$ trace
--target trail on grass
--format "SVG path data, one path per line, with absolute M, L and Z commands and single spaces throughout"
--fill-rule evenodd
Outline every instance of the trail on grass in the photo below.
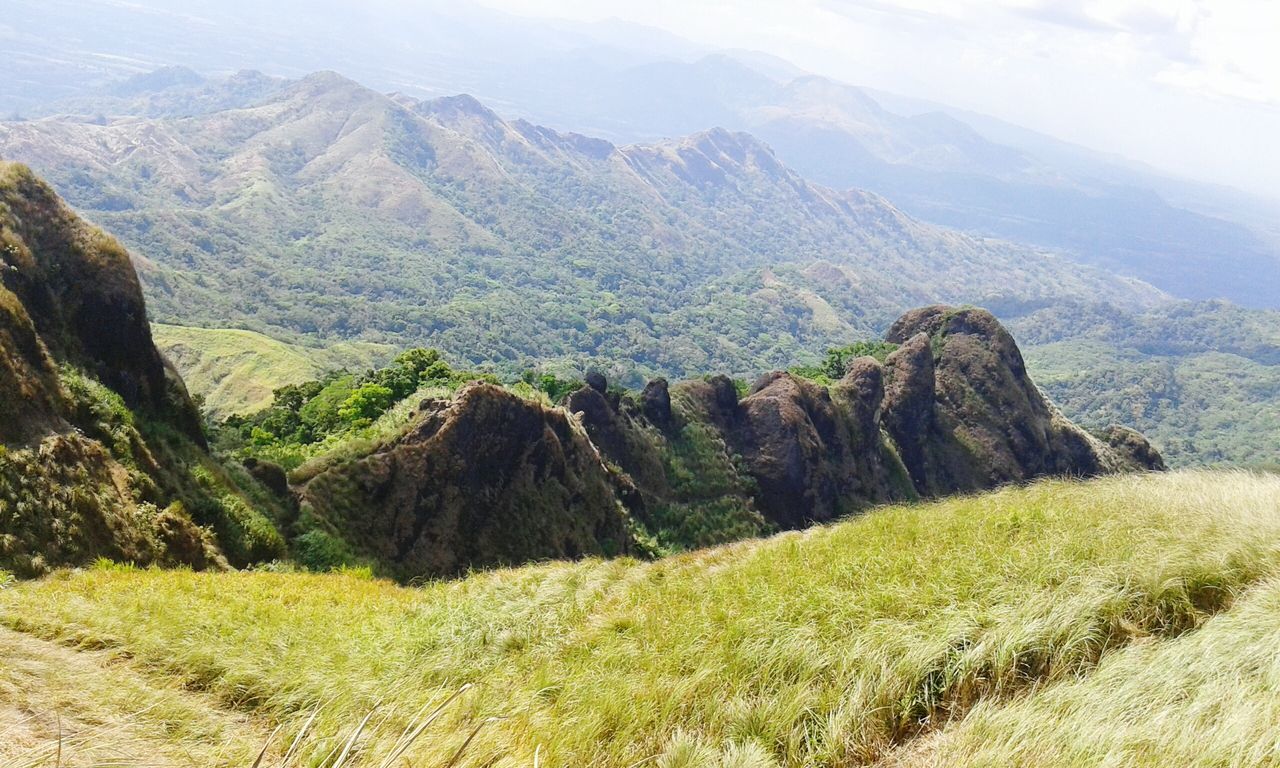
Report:
M 269 733 L 242 713 L 225 710 L 212 696 L 183 689 L 139 672 L 126 659 L 109 651 L 77 650 L 0 626 L 0 768 L 22 768 L 114 765 L 207 768 L 214 766 L 250 764 Z

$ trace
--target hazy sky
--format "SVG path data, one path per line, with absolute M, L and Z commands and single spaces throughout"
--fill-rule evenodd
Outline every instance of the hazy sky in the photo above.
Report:
M 782 56 L 804 68 L 844 80 L 988 113 L 1047 133 L 1198 178 L 1227 183 L 1280 199 L 1280 0 L 758 0 L 483 0 L 484 4 L 517 14 L 588 20 L 617 18 L 663 28 L 710 46 L 758 49 Z

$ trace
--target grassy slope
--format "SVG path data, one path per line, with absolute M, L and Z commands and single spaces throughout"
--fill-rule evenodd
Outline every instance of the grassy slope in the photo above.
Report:
M 1280 688 L 1275 605 L 1280 574 L 1280 477 L 1196 472 L 1076 483 L 1056 481 L 969 498 L 881 510 L 847 523 L 645 563 L 618 561 L 534 566 L 408 589 L 346 575 L 235 574 L 94 570 L 23 584 L 0 593 L 0 621 L 28 633 L 83 647 L 113 647 L 132 658 L 126 667 L 160 681 L 176 681 L 294 733 L 316 704 L 325 703 L 308 743 L 317 761 L 380 700 L 359 765 L 375 766 L 414 712 L 468 683 L 476 683 L 414 747 L 415 766 L 443 766 L 475 726 L 483 725 L 459 765 L 530 766 L 538 753 L 543 765 L 690 766 L 846 765 L 881 760 L 910 764 L 1081 765 L 1108 754 L 1112 765 L 1191 765 L 1280 765 L 1271 725 Z
M 205 397 L 206 410 L 219 419 L 233 413 L 248 413 L 270 404 L 273 389 L 289 384 L 298 384 L 319 378 L 328 371 L 344 368 L 365 369 L 385 364 L 394 354 L 393 348 L 386 345 L 356 342 L 340 343 L 323 348 L 306 347 L 277 340 L 253 331 L 230 329 L 209 329 L 161 324 L 153 324 L 153 335 L 158 348 L 176 365 L 191 392 Z

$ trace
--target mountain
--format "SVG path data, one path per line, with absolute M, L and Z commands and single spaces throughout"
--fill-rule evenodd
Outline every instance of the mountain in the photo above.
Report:
M 827 189 L 804 180 L 750 135 L 714 130 L 658 144 L 623 146 L 502 118 L 465 95 L 421 102 L 381 95 L 331 73 L 301 79 L 258 105 L 183 118 L 119 118 L 103 124 L 47 119 L 0 125 L 0 154 L 32 164 L 87 215 L 118 233 L 135 252 L 156 320 L 221 328 L 230 324 L 283 337 L 436 346 L 455 359 L 514 368 L 598 360 L 637 381 L 651 373 L 682 376 L 714 369 L 734 374 L 790 364 L 803 353 L 873 335 L 907 307 L 932 302 L 1046 301 L 1086 295 L 1143 307 L 1161 299 L 1156 290 L 1023 247 L 958 234 L 914 221 L 874 194 Z
M 1280 240 L 1274 235 L 1274 208 L 1246 195 L 1170 180 L 1117 158 L 1106 158 L 982 116 L 882 95 L 815 75 L 774 78 L 731 56 L 714 54 L 695 61 L 663 61 L 598 75 L 579 102 L 551 111 L 524 104 L 522 112 L 557 127 L 594 132 L 623 142 L 685 133 L 710 125 L 749 132 L 770 144 L 781 160 L 810 180 L 838 189 L 854 187 L 878 193 L 912 216 L 949 227 L 1066 251 L 1075 259 L 1146 281 L 1188 300 L 1224 298 L 1252 307 L 1280 308 Z M 886 109 L 877 98 L 893 101 L 903 112 Z
M 834 520 L 885 502 L 974 491 L 1045 476 L 1085 476 L 1165 468 L 1159 453 L 1138 433 L 1116 426 L 1092 435 L 1064 419 L 1031 382 L 1016 343 L 992 315 L 982 310 L 934 306 L 910 312 L 895 323 L 880 353 L 846 360 L 836 382 L 829 385 L 781 370 L 764 375 L 744 394 L 724 375 L 669 385 L 665 379 L 650 381 L 639 395 L 611 388 L 598 371 L 554 405 L 499 386 L 452 373 L 431 353 L 402 355 L 391 368 L 277 391 L 272 408 L 228 423 L 222 442 L 259 470 L 271 461 L 320 449 L 287 475 L 300 510 L 286 533 L 315 559 L 363 560 L 402 580 L 452 575 L 474 568 L 529 561 L 679 550 Z M 370 437 L 364 424 L 382 424 Z
M 86 563 L 99 556 L 142 564 L 186 565 L 198 568 L 245 564 L 283 554 L 284 541 L 250 501 L 251 483 L 243 487 L 207 453 L 199 417 L 182 382 L 153 345 L 139 282 L 126 252 L 115 240 L 80 220 L 25 166 L 0 163 L 0 423 L 0 567 L 24 576 L 37 575 L 55 566 Z
M 418 2 L 411 11 L 386 0 L 354 6 L 329 2 L 317 10 L 297 1 L 270 3 L 152 0 L 148 4 L 90 5 L 89 0 L 17 1 L 9 22 L 24 32 L 4 41 L 18 75 L 0 89 L 0 110 L 49 115 L 50 101 L 71 100 L 53 109 L 95 118 L 100 114 L 153 114 L 155 105 L 127 107 L 118 97 L 99 98 L 130 76 L 139 88 L 153 68 L 179 66 L 219 74 L 250 68 L 292 78 L 313 70 L 337 69 L 381 90 L 403 92 L 415 99 L 467 91 L 506 116 L 625 144 L 691 134 L 716 126 L 751 133 L 771 145 L 785 164 L 820 185 L 873 191 L 916 218 L 957 229 L 1069 251 L 1072 258 L 1132 276 L 1189 300 L 1224 298 L 1251 307 L 1280 308 L 1280 234 L 1274 225 L 1276 206 L 1244 194 L 1171 179 L 1118 158 L 1105 158 L 984 116 L 835 82 L 750 51 L 713 51 L 653 29 L 615 22 L 577 24 L 511 16 L 468 3 Z M 174 82 L 162 79 L 155 86 L 168 90 Z

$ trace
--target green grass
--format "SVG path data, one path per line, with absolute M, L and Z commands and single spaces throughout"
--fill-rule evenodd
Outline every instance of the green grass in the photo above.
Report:
M 250 413 L 271 404 L 273 390 L 288 384 L 298 384 L 321 378 L 327 371 L 345 368 L 360 370 L 382 366 L 394 356 L 394 348 L 387 345 L 357 342 L 337 343 L 322 349 L 284 342 L 249 330 L 198 328 L 154 323 L 152 330 L 157 347 L 175 364 L 191 392 L 204 398 L 205 410 L 214 418 L 223 418 L 234 413 Z
M 969 498 L 881 509 L 849 522 L 642 563 L 628 560 L 544 564 L 405 589 L 361 574 L 231 573 L 105 569 L 63 573 L 0 591 L 0 623 L 73 648 L 110 649 L 126 672 L 206 697 L 221 710 L 253 718 L 256 733 L 283 724 L 276 745 L 292 738 L 319 706 L 298 765 L 316 766 L 373 711 L 350 765 L 377 766 L 420 712 L 473 683 L 408 750 L 410 766 L 446 766 L 476 727 L 459 766 L 686 766 L 702 768 L 871 764 L 940 765 L 1280 765 L 1272 728 L 1280 699 L 1280 651 L 1275 618 L 1280 597 L 1280 477 L 1262 474 L 1187 472 L 1078 482 L 1051 481 Z M 185 739 L 177 714 L 170 740 Z

